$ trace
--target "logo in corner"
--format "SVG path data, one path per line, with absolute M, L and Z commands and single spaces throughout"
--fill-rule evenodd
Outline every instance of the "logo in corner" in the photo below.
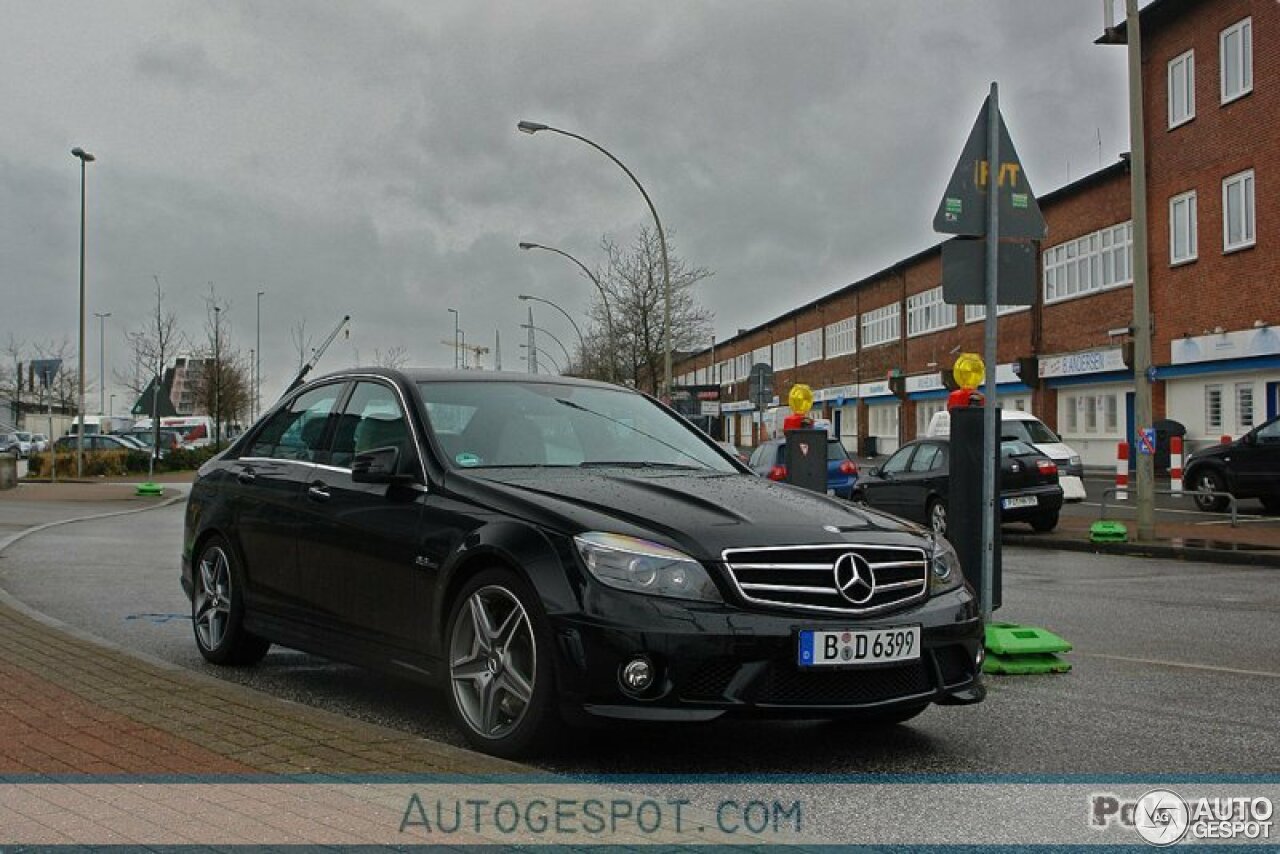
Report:
M 1152 790 L 1139 799 L 1134 815 L 1135 828 L 1141 837 L 1147 842 L 1157 846 L 1165 846 L 1175 844 L 1186 834 L 1189 823 L 1189 812 L 1185 802 L 1175 793 L 1165 790 Z

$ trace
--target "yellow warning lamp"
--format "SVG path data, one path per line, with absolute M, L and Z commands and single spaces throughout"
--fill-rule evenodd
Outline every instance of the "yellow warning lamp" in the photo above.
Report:
M 971 390 L 978 388 L 983 382 L 985 378 L 985 365 L 981 357 L 974 353 L 961 353 L 957 358 L 953 367 L 953 376 L 960 389 Z
M 789 392 L 788 403 L 793 413 L 802 416 L 806 415 L 812 408 L 814 401 L 814 396 L 811 388 L 806 384 L 794 384 Z

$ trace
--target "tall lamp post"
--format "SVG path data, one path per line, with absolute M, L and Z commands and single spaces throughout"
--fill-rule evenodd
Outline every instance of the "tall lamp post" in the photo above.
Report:
M 547 299 L 535 296 L 525 294 L 521 294 L 517 298 L 522 301 L 533 301 L 543 303 L 559 311 L 569 322 L 574 329 L 579 339 L 580 345 L 585 353 L 586 349 L 585 340 L 580 329 L 572 317 L 561 307 L 557 304 Z M 526 324 L 521 324 L 522 328 L 525 328 Z
M 519 242 L 519 249 L 526 250 L 539 249 L 560 255 L 577 265 L 596 287 L 602 299 L 606 315 L 606 322 L 610 340 L 609 361 L 606 378 L 611 382 L 616 381 L 616 367 L 612 348 L 616 343 L 616 339 L 607 294 L 600 281 L 589 268 L 573 255 L 556 248 L 532 242 Z
M 558 363 L 551 354 L 542 348 L 535 345 L 534 349 L 536 353 L 547 359 L 552 365 L 558 374 L 563 374 L 563 371 Z M 519 346 L 523 349 L 527 350 L 529 349 L 527 344 L 521 343 Z
M 460 331 L 459 322 L 459 313 L 457 309 L 449 308 L 446 310 L 453 315 L 455 323 L 454 346 L 454 368 L 459 369 L 459 335 Z
M 672 336 L 671 313 L 671 289 L 669 263 L 665 234 L 658 214 L 647 192 L 632 172 L 616 157 L 597 143 L 580 135 L 544 124 L 526 121 L 522 121 L 517 124 L 518 131 L 532 135 L 539 131 L 548 131 L 576 139 L 596 149 L 618 165 L 635 185 L 643 197 L 654 219 L 659 238 L 663 269 L 664 295 L 664 333 L 663 338 L 664 360 L 664 374 L 661 395 L 664 399 L 669 399 L 672 385 Z
M 96 159 L 94 155 L 78 147 L 71 150 L 71 154 L 81 161 L 81 205 L 80 228 L 79 309 L 78 386 L 78 422 L 76 451 L 77 477 L 83 477 L 84 416 L 85 402 L 85 328 L 86 324 L 85 271 L 85 190 L 86 164 Z
M 261 301 L 266 291 L 258 291 L 256 297 L 256 345 L 254 357 L 254 412 L 253 421 L 257 420 L 261 413 L 261 371 L 260 366 L 262 349 L 261 348 Z
M 94 316 L 100 320 L 100 395 L 99 416 L 103 415 L 106 403 L 105 382 L 105 319 L 113 315 L 109 312 L 105 313 L 99 313 L 95 312 Z
M 215 316 L 214 339 L 214 404 L 215 426 L 215 449 L 220 449 L 222 433 L 222 416 L 220 395 L 221 393 L 222 377 L 220 357 L 220 317 L 221 307 L 215 304 L 214 309 Z
M 552 338 L 558 344 L 565 356 L 567 365 L 572 366 L 572 358 L 567 349 L 560 340 L 560 339 L 548 330 L 540 326 L 529 324 L 521 324 L 519 328 L 526 329 L 532 329 L 545 334 Z

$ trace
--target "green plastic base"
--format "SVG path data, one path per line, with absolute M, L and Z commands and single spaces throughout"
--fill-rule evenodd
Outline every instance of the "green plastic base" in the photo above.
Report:
M 136 496 L 153 497 L 162 496 L 164 491 L 163 487 L 159 484 L 152 482 L 137 484 L 136 491 Z
M 1123 543 L 1128 541 L 1128 534 L 1126 526 L 1122 522 L 1107 520 L 1101 520 L 1092 524 L 1090 531 L 1090 540 L 1094 543 L 1107 543 L 1112 542 Z
M 1064 673 L 1071 670 L 1073 665 L 1050 653 L 1010 655 L 988 654 L 984 660 L 983 672 L 987 674 L 1026 675 L 1049 673 Z

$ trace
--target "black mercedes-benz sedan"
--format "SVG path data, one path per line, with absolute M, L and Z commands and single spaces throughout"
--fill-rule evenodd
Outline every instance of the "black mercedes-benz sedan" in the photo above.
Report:
M 187 506 L 182 566 L 199 652 L 214 664 L 243 665 L 259 662 L 273 643 L 441 684 L 458 725 L 477 748 L 508 757 L 546 748 L 559 724 L 595 720 L 704 721 L 730 714 L 819 718 L 858 717 L 864 726 L 905 721 L 930 705 L 981 701 L 982 628 L 977 606 L 950 545 L 925 530 L 871 510 L 758 477 L 666 406 L 633 390 L 586 380 L 468 371 L 353 369 L 314 380 L 290 393 L 230 447 L 200 470 Z

